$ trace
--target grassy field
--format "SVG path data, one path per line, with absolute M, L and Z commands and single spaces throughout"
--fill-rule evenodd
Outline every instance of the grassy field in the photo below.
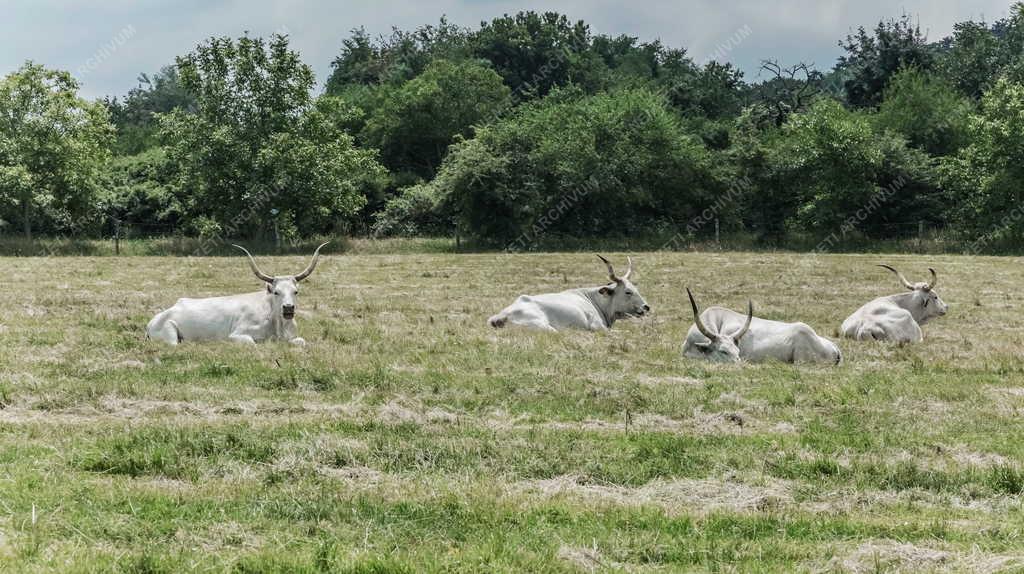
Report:
M 681 358 L 681 343 L 691 320 L 683 288 L 689 284 L 703 303 L 741 308 L 751 296 L 761 317 L 804 321 L 831 338 L 844 317 L 869 298 L 897 292 L 895 277 L 875 266 L 880 256 L 737 253 L 635 253 L 637 285 L 655 311 L 649 320 L 618 323 L 612 332 L 545 334 L 487 328 L 486 318 L 521 294 L 602 283 L 602 265 L 590 254 L 340 255 L 326 257 L 300 298 L 300 332 L 310 346 L 160 345 L 144 340 L 143 325 L 180 296 L 227 294 L 260 288 L 241 258 L 0 258 L 8 302 L 0 319 L 0 571 L 248 572 L 555 571 L 1024 571 L 1024 295 L 1024 265 L 1016 258 L 884 256 L 915 282 L 935 266 L 949 315 L 925 327 L 926 341 L 918 346 L 841 342 L 845 362 L 837 368 L 780 365 L 713 365 Z M 298 272 L 305 257 L 260 258 L 270 273 Z M 619 265 L 626 254 L 606 253 Z

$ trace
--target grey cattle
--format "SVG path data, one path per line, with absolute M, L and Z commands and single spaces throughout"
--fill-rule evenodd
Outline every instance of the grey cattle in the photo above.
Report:
M 810 327 L 803 323 L 790 323 L 761 319 L 753 316 L 753 304 L 749 301 L 746 315 L 721 307 L 711 307 L 701 313 L 691 291 L 687 287 L 687 291 L 694 317 L 694 325 L 689 329 L 683 348 L 684 356 L 717 362 L 762 361 L 772 359 L 788 363 L 811 362 L 838 364 L 841 360 L 841 352 L 833 342 L 820 336 Z
M 249 344 L 267 340 L 284 340 L 297 345 L 305 345 L 305 340 L 297 336 L 297 328 L 294 320 L 299 283 L 308 277 L 316 268 L 324 243 L 317 248 L 307 268 L 297 275 L 270 276 L 260 270 L 251 254 L 243 247 L 234 245 L 247 255 L 252 271 L 265 285 L 265 289 L 257 292 L 238 295 L 195 299 L 191 298 L 181 298 L 171 307 L 157 314 L 147 325 L 147 337 L 173 345 L 183 341 L 229 340 Z
M 909 292 L 876 298 L 860 307 L 841 324 L 841 334 L 845 337 L 860 340 L 884 340 L 900 342 L 919 342 L 923 340 L 923 332 L 921 326 L 934 318 L 944 316 L 948 311 L 948 307 L 934 289 L 937 282 L 936 272 L 930 268 L 931 282 L 910 283 L 901 273 L 890 265 L 878 265 L 896 274 L 901 283 Z
M 628 270 L 622 277 L 617 276 L 610 262 L 602 256 L 598 255 L 607 268 L 611 283 L 598 287 L 572 289 L 563 292 L 534 295 L 521 295 L 511 304 L 487 320 L 490 327 L 499 328 L 514 325 L 538 330 L 555 331 L 570 328 L 596 331 L 609 329 L 618 319 L 632 316 L 641 317 L 650 312 L 650 308 L 630 279 L 633 272 L 632 260 L 628 259 Z

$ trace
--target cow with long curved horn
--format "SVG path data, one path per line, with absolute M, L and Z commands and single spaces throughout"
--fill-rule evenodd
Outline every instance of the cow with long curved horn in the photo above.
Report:
M 570 328 L 593 330 L 607 330 L 618 320 L 627 317 L 643 317 L 651 310 L 631 279 L 634 265 L 629 257 L 627 272 L 621 276 L 617 275 L 611 263 L 601 255 L 596 255 L 606 266 L 611 283 L 598 287 L 573 289 L 561 292 L 536 295 L 522 295 L 497 314 L 489 318 L 488 324 L 495 328 L 515 325 L 539 330 L 554 331 Z
M 721 307 L 710 307 L 701 313 L 691 290 L 687 288 L 687 293 L 694 316 L 694 325 L 690 328 L 683 346 L 684 356 L 718 362 L 728 362 L 776 360 L 784 362 L 817 362 L 835 364 L 841 361 L 841 352 L 833 342 L 817 335 L 815 331 L 804 323 L 787 323 L 754 317 L 753 304 L 748 300 L 747 314 L 743 314 Z
M 894 273 L 907 292 L 877 298 L 863 305 L 847 318 L 841 325 L 841 332 L 844 337 L 861 340 L 888 340 L 902 343 L 923 341 L 922 325 L 935 318 L 945 315 L 948 311 L 948 307 L 934 289 L 937 282 L 937 275 L 934 269 L 928 268 L 932 280 L 928 282 L 911 283 L 894 267 L 884 264 L 877 265 Z
M 300 273 L 294 276 L 294 279 L 297 283 L 302 281 L 311 275 L 317 266 L 320 258 L 320 250 L 330 242 L 325 242 L 316 249 L 312 258 L 308 266 Z
M 269 340 L 284 340 L 297 345 L 305 345 L 305 340 L 297 336 L 295 317 L 299 283 L 311 275 L 319 262 L 321 249 L 329 243 L 322 243 L 315 251 L 312 259 L 303 271 L 295 275 L 272 276 L 262 271 L 249 251 L 242 246 L 233 245 L 246 254 L 251 269 L 255 276 L 265 283 L 265 289 L 258 292 L 240 295 L 197 299 L 181 298 L 170 308 L 157 314 L 147 325 L 147 337 L 174 345 L 184 341 L 228 340 L 249 344 Z

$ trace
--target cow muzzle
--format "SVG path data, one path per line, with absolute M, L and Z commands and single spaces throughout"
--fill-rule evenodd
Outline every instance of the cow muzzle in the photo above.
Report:
M 284 319 L 289 320 L 293 319 L 295 315 L 295 307 L 292 305 L 282 306 L 282 314 Z

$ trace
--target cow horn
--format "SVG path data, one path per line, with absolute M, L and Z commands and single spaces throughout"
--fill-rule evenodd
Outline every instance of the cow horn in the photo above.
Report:
M 317 266 L 320 255 L 321 248 L 329 244 L 330 240 L 320 245 L 315 251 L 312 260 L 305 270 L 294 277 L 296 282 L 300 282 L 309 276 Z
M 914 285 L 909 282 L 903 275 L 894 268 L 888 265 L 883 264 L 879 264 L 878 266 L 889 270 L 896 274 L 902 283 L 907 289 L 911 290 L 915 289 Z
M 753 305 L 751 300 L 748 300 L 748 312 L 747 317 L 745 323 L 742 328 L 738 331 L 732 336 L 735 343 L 739 343 L 740 339 L 747 333 L 750 327 L 752 321 L 753 315 Z
M 268 275 L 262 272 L 258 267 L 253 257 L 250 252 L 240 245 L 232 244 L 232 246 L 242 250 L 248 257 L 252 270 L 257 277 L 267 283 L 272 283 L 275 281 L 274 277 Z
M 929 271 L 931 275 L 932 280 L 931 281 L 928 285 L 926 289 L 926 290 L 930 290 L 934 288 L 937 282 L 937 275 L 934 269 L 930 268 L 929 267 Z
M 633 270 L 633 266 L 631 258 L 627 256 L 628 267 L 627 271 L 622 277 L 623 280 L 627 280 L 631 277 Z
M 695 324 L 700 333 L 710 340 L 715 341 L 718 337 L 718 335 L 709 330 L 703 323 L 700 317 L 698 306 L 688 286 L 686 289 L 693 312 Z
M 607 267 L 610 279 L 614 282 L 618 283 L 620 280 L 616 275 L 613 268 L 612 264 L 605 258 L 599 254 L 596 256 L 604 262 Z

